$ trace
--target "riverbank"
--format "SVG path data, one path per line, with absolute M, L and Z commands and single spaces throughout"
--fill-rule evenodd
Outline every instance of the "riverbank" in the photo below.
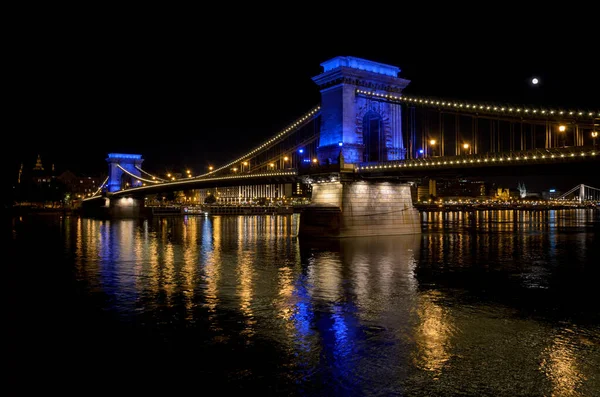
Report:
M 8 215 L 15 215 L 38 214 L 52 214 L 75 215 L 79 215 L 81 212 L 80 208 L 54 208 L 40 207 L 18 206 L 14 206 L 12 207 L 4 208 L 4 213 Z
M 591 204 L 585 205 L 575 205 L 553 204 L 534 205 L 520 204 L 509 204 L 505 205 L 501 204 L 415 204 L 414 206 L 420 211 L 432 212 L 436 211 L 447 212 L 472 211 L 503 210 L 530 211 L 543 211 L 554 210 L 577 209 L 594 209 L 599 210 L 600 206 Z

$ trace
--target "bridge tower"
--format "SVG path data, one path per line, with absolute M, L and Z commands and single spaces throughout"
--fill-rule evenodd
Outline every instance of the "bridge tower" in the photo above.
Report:
M 399 96 L 410 81 L 397 77 L 400 68 L 354 57 L 339 56 L 322 63 L 323 73 L 312 79 L 321 89 L 321 120 L 319 145 L 317 151 L 319 165 L 324 165 L 325 169 L 307 173 L 305 180 L 312 185 L 312 203 L 300 214 L 299 235 L 318 237 L 342 237 L 417 234 L 421 232 L 419 214 L 412 204 L 411 185 L 395 178 L 371 180 L 363 180 L 354 173 L 356 163 L 401 160 L 407 156 L 403 141 L 400 104 L 384 101 L 386 95 Z M 367 91 L 378 95 L 361 95 L 360 91 Z M 329 167 L 331 163 L 339 166 Z
M 138 177 L 141 177 L 141 171 L 137 168 L 140 168 L 143 161 L 142 156 L 143 155 L 133 154 L 109 153 L 106 160 L 109 165 L 109 170 L 108 174 L 109 178 L 107 182 L 108 192 L 115 192 L 120 190 L 127 182 L 130 187 L 142 186 L 142 182 L 123 171 L 123 169 L 129 173 Z
M 383 95 L 391 94 L 398 96 L 411 81 L 397 77 L 401 69 L 397 67 L 350 56 L 339 56 L 321 63 L 324 72 L 312 79 L 319 86 L 321 94 L 321 123 L 319 145 L 317 151 L 317 156 L 320 164 L 337 163 L 341 153 L 344 161 L 351 164 L 372 161 L 383 161 L 405 159 L 406 151 L 403 141 L 400 104 L 374 100 L 370 97 L 358 95 L 356 90 L 363 90 Z

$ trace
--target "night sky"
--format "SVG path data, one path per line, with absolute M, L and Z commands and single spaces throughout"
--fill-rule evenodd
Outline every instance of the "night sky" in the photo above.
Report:
M 310 78 L 321 73 L 320 63 L 338 55 L 355 56 L 400 67 L 400 77 L 412 80 L 404 94 L 520 104 L 541 104 L 599 110 L 600 81 L 597 38 L 599 33 L 579 15 L 576 24 L 561 23 L 557 29 L 552 18 L 531 18 L 526 15 L 507 17 L 496 22 L 483 18 L 442 19 L 421 24 L 404 13 L 396 24 L 378 23 L 358 12 L 346 17 L 309 13 L 280 16 L 267 15 L 260 19 L 245 15 L 251 10 L 238 10 L 235 15 L 181 10 L 174 13 L 157 9 L 150 13 L 133 11 L 89 13 L 79 18 L 68 16 L 45 18 L 44 12 L 19 16 L 4 57 L 9 70 L 9 104 L 5 108 L 5 139 L 14 138 L 6 157 L 5 177 L 13 183 L 20 163 L 32 168 L 39 153 L 46 168 L 53 163 L 57 169 L 93 174 L 107 171 L 105 159 L 109 152 L 138 153 L 145 157 L 144 169 L 155 172 L 178 172 L 190 167 L 196 174 L 206 170 L 208 163 L 217 166 L 258 145 L 320 102 L 320 92 Z M 529 82 L 534 75 L 542 81 L 536 88 Z M 359 22 L 364 16 L 369 23 Z

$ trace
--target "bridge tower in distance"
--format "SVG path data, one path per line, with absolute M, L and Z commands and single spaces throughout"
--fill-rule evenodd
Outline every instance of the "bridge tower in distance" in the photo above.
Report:
M 109 167 L 107 186 L 107 191 L 112 193 L 120 190 L 125 183 L 129 183 L 130 187 L 142 186 L 142 182 L 138 179 L 133 178 L 132 176 L 127 174 L 127 172 L 138 177 L 141 177 L 141 173 L 140 169 L 143 161 L 141 154 L 132 154 L 110 153 L 109 152 L 107 160 Z
M 359 96 L 358 89 L 379 94 L 382 99 L 387 95 L 399 96 L 410 81 L 397 77 L 400 71 L 398 67 L 349 56 L 339 56 L 321 63 L 324 72 L 312 79 L 319 86 L 321 94 L 321 122 L 319 146 L 317 150 L 319 164 L 337 163 L 341 153 L 346 163 L 356 163 L 372 161 L 383 161 L 403 159 L 407 156 L 402 137 L 401 104 L 374 99 L 370 96 Z

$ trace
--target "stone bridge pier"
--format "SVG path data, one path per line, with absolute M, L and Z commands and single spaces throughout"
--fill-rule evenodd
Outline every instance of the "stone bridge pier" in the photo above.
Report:
M 413 205 L 410 184 L 396 180 L 361 180 L 354 175 L 354 167 L 357 163 L 366 162 L 397 160 L 406 158 L 402 129 L 400 105 L 358 95 L 359 89 L 379 94 L 383 98 L 387 95 L 398 95 L 410 82 L 398 77 L 399 68 L 358 58 L 341 56 L 322 63 L 323 73 L 313 78 L 314 82 L 319 85 L 321 94 L 321 127 L 317 152 L 320 164 L 337 164 L 340 171 L 327 174 L 318 174 L 318 170 L 304 178 L 312 187 L 312 204 L 304 209 L 300 217 L 299 235 L 338 237 L 414 234 L 421 233 L 419 213 Z
M 299 235 L 315 237 L 343 237 L 414 234 L 422 233 L 419 212 L 413 205 L 410 184 L 393 181 L 331 181 L 312 183 L 312 204 L 305 208 L 300 216 Z

